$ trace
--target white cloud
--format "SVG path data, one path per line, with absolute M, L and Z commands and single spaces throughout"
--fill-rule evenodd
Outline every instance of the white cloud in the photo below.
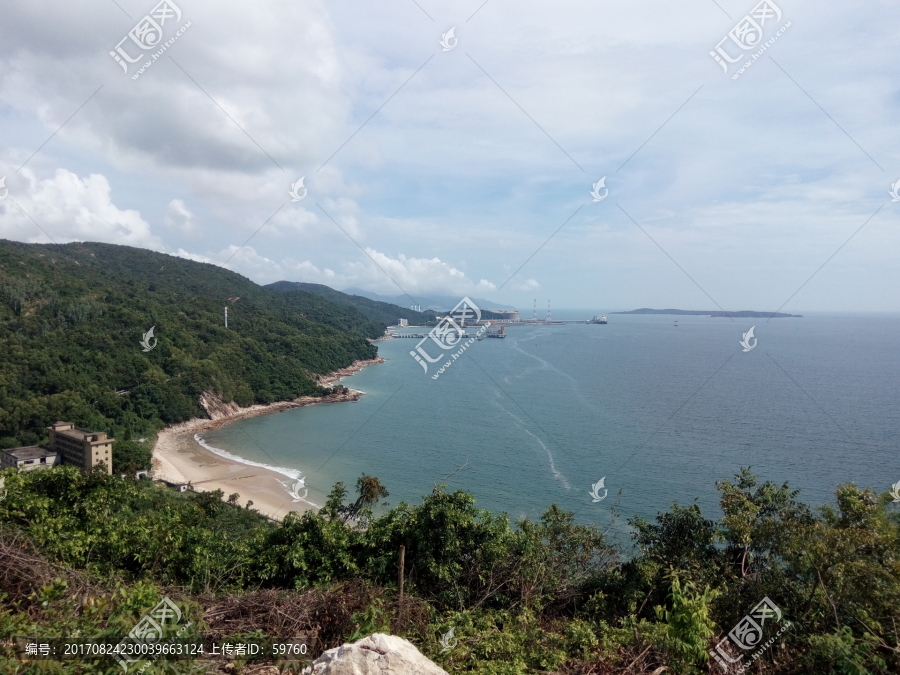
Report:
M 210 257 L 200 254 L 192 253 L 180 248 L 172 255 L 194 261 L 212 264 L 219 264 L 217 261 Z
M 398 285 L 411 294 L 436 293 L 471 294 L 495 291 L 497 286 L 484 278 L 476 282 L 459 269 L 436 258 L 429 259 L 410 257 L 400 254 L 395 258 L 371 248 L 366 248 L 367 255 L 358 254 L 356 261 L 343 261 L 338 272 L 326 266 L 318 265 L 308 260 L 300 262 L 286 258 L 277 261 L 262 255 L 250 244 L 240 248 L 234 244 L 214 254 L 194 254 L 181 249 L 175 254 L 190 259 L 224 266 L 263 284 L 279 280 L 300 281 L 325 284 L 338 289 L 353 287 L 394 295 L 398 294 Z
M 0 216 L 0 236 L 35 243 L 91 241 L 128 245 L 164 251 L 162 241 L 151 232 L 150 225 L 143 219 L 138 211 L 118 208 L 112 201 L 110 184 L 104 175 L 92 174 L 83 179 L 64 169 L 58 169 L 53 178 L 39 181 L 26 169 Z
M 178 230 L 185 234 L 192 234 L 195 229 L 194 216 L 181 199 L 175 199 L 170 202 L 164 222 L 169 228 Z
M 520 282 L 513 280 L 510 284 L 513 289 L 520 291 L 534 291 L 538 290 L 542 287 L 536 280 L 532 278 L 528 278 L 527 280 Z
M 366 252 L 375 264 L 370 261 L 359 262 L 349 266 L 354 270 L 356 281 L 353 285 L 359 285 L 367 289 L 381 288 L 387 290 L 398 285 L 411 294 L 436 292 L 443 293 L 462 294 L 472 292 L 484 292 L 496 290 L 496 285 L 484 279 L 476 283 L 461 270 L 437 258 L 423 258 L 407 257 L 401 253 L 395 258 L 371 248 L 366 248 Z M 386 276 L 390 277 L 396 284 L 392 283 Z

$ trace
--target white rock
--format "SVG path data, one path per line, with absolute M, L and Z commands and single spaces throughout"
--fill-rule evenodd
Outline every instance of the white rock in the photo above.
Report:
M 416 647 L 406 640 L 396 636 L 379 633 L 375 633 L 352 644 L 347 644 L 325 651 L 312 665 L 303 671 L 303 675 L 448 675 L 445 671 L 421 654 Z

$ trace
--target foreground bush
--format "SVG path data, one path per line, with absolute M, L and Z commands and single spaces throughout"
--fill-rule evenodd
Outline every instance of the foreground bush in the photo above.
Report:
M 378 480 L 364 475 L 357 484 L 357 500 L 348 503 L 348 489 L 338 483 L 321 512 L 290 515 L 280 527 L 213 494 L 179 494 L 151 485 L 61 467 L 25 475 L 6 474 L 7 497 L 0 502 L 2 591 L 0 641 L 27 629 L 49 635 L 70 624 L 87 633 L 122 624 L 168 587 L 181 586 L 180 598 L 233 627 L 279 635 L 300 631 L 318 634 L 325 648 L 380 629 L 403 635 L 448 671 L 505 675 L 544 672 L 599 675 L 603 673 L 721 672 L 709 652 L 721 643 L 718 658 L 751 661 L 754 650 L 741 651 L 726 635 L 767 598 L 781 614 L 765 616 L 762 639 L 745 634 L 748 645 L 765 646 L 749 672 L 791 675 L 805 673 L 900 673 L 900 515 L 888 496 L 846 485 L 837 487 L 835 504 L 810 510 L 788 486 L 761 482 L 747 471 L 719 484 L 723 517 L 706 519 L 697 506 L 672 508 L 651 521 L 633 518 L 636 553 L 627 559 L 594 528 L 575 524 L 574 516 L 553 505 L 540 520 L 515 522 L 476 508 L 472 495 L 437 488 L 418 505 L 403 504 L 374 514 L 387 492 Z M 70 572 L 59 579 L 13 571 L 26 559 Z M 399 546 L 406 547 L 405 598 L 398 597 Z M 82 578 L 100 579 L 105 590 L 85 594 Z M 85 606 L 84 596 L 98 598 Z

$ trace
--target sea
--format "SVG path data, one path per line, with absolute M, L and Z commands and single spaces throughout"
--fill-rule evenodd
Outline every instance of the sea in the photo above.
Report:
M 366 393 L 358 402 L 322 404 L 237 421 L 202 436 L 205 445 L 258 464 L 282 470 L 287 490 L 300 480 L 310 502 L 321 506 L 334 483 L 342 480 L 352 492 L 358 476 L 377 476 L 389 491 L 388 504 L 418 503 L 439 484 L 473 493 L 478 508 L 534 520 L 554 503 L 571 512 L 579 523 L 596 525 L 621 542 L 629 540 L 628 520 L 636 515 L 651 520 L 674 505 L 699 505 L 706 517 L 719 518 L 717 481 L 732 479 L 742 467 L 750 467 L 760 479 L 801 489 L 799 499 L 812 506 L 833 503 L 836 486 L 851 482 L 883 494 L 900 480 L 900 315 L 805 314 L 802 318 L 736 319 L 694 316 L 607 314 L 609 324 L 519 325 L 506 328 L 507 338 L 475 341 L 435 379 L 433 375 L 450 356 L 425 370 L 410 354 L 418 339 L 387 339 L 376 344 L 386 363 L 369 366 L 341 383 Z M 603 310 L 554 310 L 554 319 L 587 319 Z M 740 343 L 753 326 L 752 350 Z

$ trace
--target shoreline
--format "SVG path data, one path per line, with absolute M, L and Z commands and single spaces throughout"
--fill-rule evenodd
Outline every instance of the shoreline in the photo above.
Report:
M 305 396 L 289 401 L 281 401 L 266 405 L 258 404 L 242 408 L 233 402 L 224 403 L 214 395 L 207 393 L 201 394 L 200 403 L 210 418 L 195 418 L 160 430 L 153 446 L 151 476 L 173 483 L 191 483 L 193 489 L 199 492 L 221 489 L 225 498 L 236 491 L 240 496 L 237 504 L 245 505 L 252 500 L 252 507 L 266 517 L 281 519 L 289 511 L 304 512 L 319 507 L 312 502 L 294 498 L 286 485 L 287 480 L 294 483 L 295 492 L 302 491 L 304 478 L 292 477 L 282 471 L 296 471 L 297 476 L 303 475 L 301 471 L 280 467 L 257 465 L 230 454 L 224 455 L 204 447 L 200 432 L 219 428 L 236 420 L 288 410 L 318 403 L 357 401 L 365 392 L 349 389 L 321 397 Z M 385 362 L 381 356 L 374 359 L 357 361 L 347 367 L 315 378 L 317 384 L 327 386 L 358 372 L 368 365 Z

